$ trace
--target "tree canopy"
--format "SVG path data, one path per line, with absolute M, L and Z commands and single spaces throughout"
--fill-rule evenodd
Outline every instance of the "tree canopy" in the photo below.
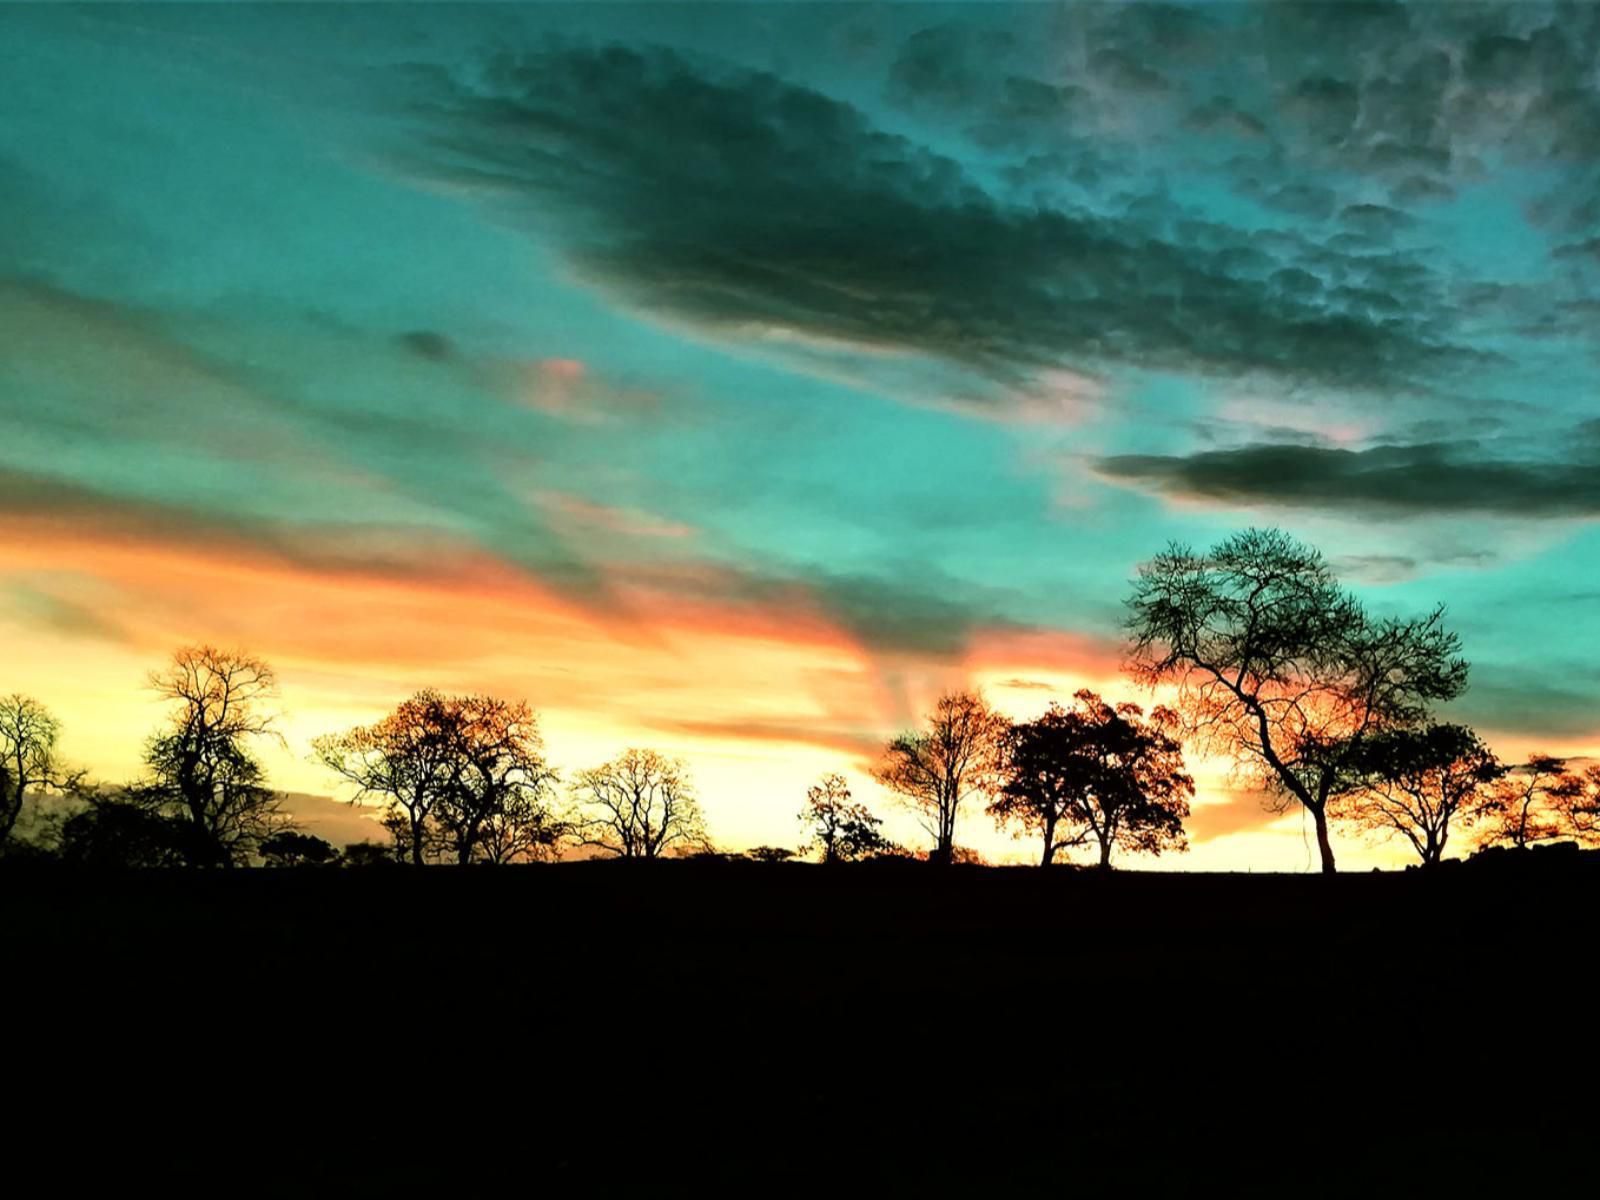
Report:
M 1108 868 L 1114 848 L 1150 854 L 1187 849 L 1183 826 L 1194 789 L 1193 779 L 1185 772 L 1181 746 L 1173 735 L 1179 718 L 1169 710 L 1157 707 L 1146 720 L 1141 706 L 1127 702 L 1113 706 L 1089 689 L 1077 691 L 1072 710 L 1053 703 L 1042 717 L 1013 726 L 1006 738 L 1002 780 L 988 811 L 995 817 L 1043 838 L 1041 865 L 1051 865 L 1060 849 L 1093 842 L 1098 848 L 1100 866 Z
M 1416 618 L 1375 617 L 1339 584 L 1321 553 L 1277 530 L 1248 529 L 1201 553 L 1176 543 L 1139 569 L 1129 601 L 1130 671 L 1145 684 L 1176 684 L 1187 733 L 1198 744 L 1230 755 L 1285 805 L 1299 803 L 1313 818 L 1323 871 L 1337 869 L 1328 830 L 1329 803 L 1354 782 L 1350 761 L 1366 737 L 1383 730 L 1414 727 L 1425 721 L 1433 704 L 1455 698 L 1466 686 L 1468 670 L 1456 635 L 1445 628 L 1442 607 Z

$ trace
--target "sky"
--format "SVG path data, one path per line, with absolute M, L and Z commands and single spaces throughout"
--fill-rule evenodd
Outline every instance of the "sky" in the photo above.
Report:
M 34 694 L 63 719 L 65 754 L 108 779 L 131 778 L 160 711 L 142 681 L 177 645 L 204 640 L 253 650 L 278 669 L 286 744 L 264 751 L 274 782 L 299 794 L 343 796 L 308 751 L 312 736 L 372 720 L 421 686 L 529 699 L 539 711 L 552 761 L 571 771 L 641 744 L 686 757 L 719 843 L 795 845 L 806 785 L 838 769 L 907 842 L 919 835 L 867 774 L 878 748 L 948 688 L 975 686 L 1019 719 L 1082 687 L 1149 703 L 1121 674 L 1123 602 L 1138 564 L 1174 540 L 1202 547 L 1246 525 L 1276 525 L 1318 546 L 1374 612 L 1416 614 L 1442 602 L 1473 666 L 1470 690 L 1444 714 L 1475 726 L 1502 755 L 1600 753 L 1600 6 L 1528 4 L 921 4 L 211 5 L 0 7 L 0 690 Z M 1316 866 L 1305 822 L 1272 815 L 1217 762 L 1200 761 L 1189 855 L 1153 866 L 1300 871 Z M 340 804 L 301 799 L 312 827 L 351 837 L 372 827 Z M 960 837 L 998 861 L 1036 855 L 975 816 Z M 1403 855 L 1344 835 L 1342 864 L 1388 865 Z

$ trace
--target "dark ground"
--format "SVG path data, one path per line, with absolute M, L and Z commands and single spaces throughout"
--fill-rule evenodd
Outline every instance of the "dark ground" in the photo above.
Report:
M 650 1180 L 671 1190 L 848 1187 L 864 1176 L 870 1190 L 1159 1190 L 1166 1192 L 1432 1191 L 1439 1186 L 1565 1193 L 1593 1188 L 1600 1118 L 1595 1072 L 1600 863 L 1541 858 L 1420 873 L 1323 877 L 1112 874 L 880 864 L 834 870 L 798 865 L 585 863 L 551 867 L 87 876 L 0 869 L 5 1026 L 4 1155 L 73 1185 L 144 1182 L 210 1194 L 603 1190 Z

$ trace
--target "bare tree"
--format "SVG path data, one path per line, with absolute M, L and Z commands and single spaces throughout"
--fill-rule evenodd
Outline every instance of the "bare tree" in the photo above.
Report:
M 445 697 L 426 689 L 399 704 L 393 712 L 373 724 L 314 740 L 314 753 L 324 765 L 358 788 L 352 803 L 372 796 L 403 814 L 412 864 L 420 866 L 425 860 L 429 819 L 437 805 L 451 797 L 460 784 L 463 767 L 457 730 L 457 715 Z
M 708 841 L 702 817 L 683 762 L 652 750 L 631 748 L 606 764 L 577 773 L 573 792 L 583 814 L 576 826 L 578 842 L 629 859 L 657 859 L 670 849 L 707 848 Z
M 1328 825 L 1330 801 L 1349 785 L 1348 760 L 1366 736 L 1385 729 L 1412 727 L 1425 721 L 1431 703 L 1456 697 L 1465 688 L 1469 665 L 1459 656 L 1459 639 L 1444 628 L 1442 608 L 1415 620 L 1376 619 L 1339 586 L 1320 553 L 1279 531 L 1251 529 L 1227 539 L 1202 556 L 1177 543 L 1140 568 L 1128 606 L 1132 672 L 1146 684 L 1176 683 L 1188 731 L 1204 745 L 1232 755 L 1240 767 L 1260 778 L 1282 807 L 1298 803 L 1313 819 L 1323 871 L 1336 870 Z
M 893 845 L 879 832 L 882 822 L 863 804 L 854 801 L 845 776 L 830 772 L 808 790 L 806 803 L 798 818 L 810 833 L 806 849 L 816 849 L 823 863 L 850 862 L 889 852 Z
M 201 645 L 179 649 L 166 669 L 151 674 L 148 682 L 157 695 L 175 706 L 167 726 L 148 741 L 144 757 L 153 779 L 130 790 L 130 797 L 168 812 L 189 823 L 190 862 L 199 865 L 232 865 L 248 858 L 264 838 L 291 825 L 281 808 L 281 797 L 265 785 L 264 769 L 250 750 L 250 741 L 277 737 L 273 715 L 263 706 L 277 695 L 276 676 L 263 660 L 245 653 Z
M 899 795 L 936 842 L 928 860 L 945 865 L 953 861 L 955 826 L 962 803 L 975 796 L 991 794 L 997 785 L 1002 756 L 1002 741 L 1007 724 L 1004 717 L 994 712 L 977 692 L 954 692 L 939 698 L 924 730 L 904 733 L 891 740 L 873 775 L 882 785 Z
M 556 821 L 545 812 L 558 775 L 547 764 L 535 714 L 525 702 L 509 702 L 485 696 L 442 697 L 443 724 L 457 760 L 450 772 L 455 785 L 441 793 L 431 813 L 444 847 L 462 864 L 470 862 L 482 848 L 489 861 L 498 862 L 535 849 L 531 839 L 554 832 Z M 493 847 L 484 847 L 485 835 L 493 837 Z
M 1076 693 L 1076 707 L 1069 711 L 1054 703 L 1041 718 L 1014 727 L 1008 735 L 1002 783 L 988 809 L 991 815 L 1043 836 L 1042 865 L 1050 865 L 1059 849 L 1091 842 L 1099 847 L 1099 867 L 1108 869 L 1114 848 L 1151 854 L 1187 849 L 1183 826 L 1194 790 L 1193 780 L 1185 771 L 1181 744 L 1171 735 L 1179 719 L 1170 709 L 1156 708 L 1147 720 L 1138 704 L 1111 705 L 1086 688 Z
M 1558 796 L 1563 788 L 1570 786 L 1565 760 L 1544 754 L 1534 754 L 1526 763 L 1509 768 L 1487 791 L 1480 809 L 1480 819 L 1475 832 L 1479 845 L 1508 845 L 1519 849 L 1562 836 Z
M 6 842 L 17 822 L 30 791 L 45 787 L 62 786 L 54 751 L 61 727 L 52 714 L 39 702 L 21 694 L 13 694 L 0 699 L 0 846 Z
M 1488 788 L 1504 774 L 1505 767 L 1471 730 L 1459 725 L 1431 724 L 1421 729 L 1392 729 L 1369 734 L 1347 761 L 1358 782 L 1335 801 L 1334 817 L 1380 835 L 1402 837 L 1418 855 L 1423 865 L 1431 868 L 1442 861 L 1453 824 L 1471 824 L 1484 804 Z

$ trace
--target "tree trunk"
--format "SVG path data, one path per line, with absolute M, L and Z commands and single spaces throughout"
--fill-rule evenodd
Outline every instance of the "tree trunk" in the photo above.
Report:
M 1321 862 L 1321 869 L 1324 874 L 1335 874 L 1337 870 L 1329 836 L 1328 823 L 1325 806 L 1317 806 L 1311 808 Z
M 1057 847 L 1054 841 L 1054 833 L 1055 823 L 1051 821 L 1046 823 L 1044 831 L 1044 848 L 1040 865 L 1047 868 L 1053 864 Z
M 1098 868 L 1102 870 L 1109 870 L 1112 845 L 1111 838 L 1102 838 L 1100 841 L 1100 855 L 1098 864 Z
M 420 822 L 413 820 L 411 827 L 411 860 L 413 865 L 419 867 L 424 865 L 423 850 L 423 831 Z

